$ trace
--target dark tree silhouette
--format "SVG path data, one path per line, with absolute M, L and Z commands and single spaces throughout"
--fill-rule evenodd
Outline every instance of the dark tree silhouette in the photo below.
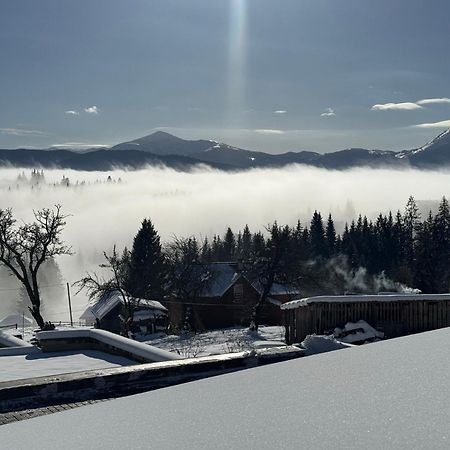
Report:
M 139 230 L 134 239 L 132 248 L 129 257 L 129 272 L 127 281 L 126 289 L 132 296 L 138 298 L 161 299 L 163 295 L 164 275 L 164 260 L 159 236 L 150 219 L 144 219 Z
M 78 287 L 77 293 L 86 288 L 88 296 L 91 301 L 106 295 L 117 293 L 121 296 L 123 308 L 122 309 L 121 322 L 122 334 L 128 337 L 135 310 L 136 310 L 140 304 L 141 298 L 135 296 L 129 291 L 130 263 L 130 253 L 126 248 L 121 256 L 118 254 L 115 245 L 110 256 L 104 251 L 104 256 L 106 263 L 101 264 L 100 267 L 108 269 L 110 273 L 110 278 L 99 277 L 96 273 L 87 273 L 87 275 L 73 284 Z
M 14 217 L 11 209 L 0 209 L 0 262 L 23 284 L 31 305 L 27 307 L 41 329 L 54 328 L 51 324 L 45 322 L 41 314 L 41 305 L 42 301 L 39 288 L 38 274 L 44 263 L 51 258 L 58 255 L 71 254 L 71 248 L 65 245 L 60 236 L 66 224 L 65 220 L 68 216 L 63 214 L 60 205 L 56 205 L 53 209 L 46 208 L 32 212 L 35 218 L 34 222 L 17 225 L 17 221 Z

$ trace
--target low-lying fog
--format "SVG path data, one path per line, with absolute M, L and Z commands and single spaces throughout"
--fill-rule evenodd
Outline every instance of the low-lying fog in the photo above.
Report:
M 32 210 L 61 204 L 65 213 L 70 214 L 64 234 L 65 241 L 72 246 L 76 254 L 59 258 L 58 263 L 62 273 L 62 279 L 71 283 L 80 278 L 83 273 L 96 267 L 104 250 L 110 250 L 115 243 L 120 248 L 130 246 L 143 218 L 149 216 L 165 242 L 174 235 L 181 236 L 195 235 L 200 238 L 216 233 L 222 235 L 229 225 L 236 232 L 247 224 L 253 232 L 259 230 L 271 222 L 294 225 L 298 219 L 307 225 L 314 210 L 321 211 L 324 218 L 331 211 L 339 231 L 346 220 L 351 220 L 361 213 L 373 218 L 380 212 L 402 210 L 409 196 L 413 195 L 418 200 L 437 200 L 450 193 L 450 173 L 412 170 L 358 169 L 343 171 L 331 171 L 300 166 L 277 169 L 257 169 L 245 172 L 227 173 L 203 168 L 187 173 L 165 168 L 149 168 L 137 171 L 85 172 L 66 170 L 44 170 L 44 179 L 35 184 L 30 182 L 31 170 L 14 168 L 0 169 L 0 208 L 12 207 L 15 217 L 26 221 L 32 219 Z M 14 309 L 16 291 L 1 289 L 0 317 Z M 78 317 L 86 304 L 85 295 L 77 295 L 74 300 L 74 316 Z M 56 315 L 52 320 L 66 320 L 68 316 L 64 297 Z M 2 280 L 2 285 L 11 290 L 12 280 Z M 18 176 L 23 173 L 26 179 L 18 180 Z

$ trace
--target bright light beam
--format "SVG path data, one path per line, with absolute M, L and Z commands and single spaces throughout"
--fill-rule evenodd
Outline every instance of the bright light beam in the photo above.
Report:
M 241 115 L 245 107 L 245 91 L 246 53 L 246 21 L 247 17 L 246 10 L 246 0 L 231 0 L 229 39 L 228 85 L 228 119 L 229 125 L 238 122 L 241 127 Z

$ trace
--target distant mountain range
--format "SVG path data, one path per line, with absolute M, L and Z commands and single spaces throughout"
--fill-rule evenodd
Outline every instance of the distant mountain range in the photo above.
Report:
M 0 149 L 0 165 L 20 167 L 68 168 L 78 170 L 95 170 L 104 171 L 119 167 L 135 169 L 148 165 L 161 165 L 182 170 L 187 170 L 199 164 L 205 164 L 216 169 L 227 170 L 242 170 L 258 167 L 281 167 L 291 164 L 301 164 L 323 168 L 340 170 L 355 167 L 387 167 L 431 169 L 435 168 L 450 167 L 450 129 L 443 132 L 424 146 L 399 152 L 354 148 L 323 154 L 307 151 L 291 152 L 276 154 L 245 150 L 211 140 L 185 140 L 165 132 L 160 131 L 134 140 L 118 144 L 110 148 L 100 149 L 92 149 L 79 152 L 74 149 Z

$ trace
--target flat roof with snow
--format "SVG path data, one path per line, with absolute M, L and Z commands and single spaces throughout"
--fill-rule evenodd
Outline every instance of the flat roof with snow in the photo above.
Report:
M 37 377 L 57 375 L 76 372 L 80 372 L 88 370 L 101 369 L 132 365 L 137 363 L 121 356 L 108 354 L 100 351 L 86 350 L 73 352 L 57 352 L 51 353 L 33 352 L 29 354 L 0 356 L 0 382 L 17 380 Z
M 450 301 L 450 293 L 442 294 L 397 294 L 359 295 L 322 296 L 308 297 L 288 302 L 281 305 L 281 309 L 292 309 L 317 303 L 343 303 L 366 302 L 386 302 L 409 301 Z
M 112 449 L 182 448 L 187 449 L 257 448 L 360 449 L 448 449 L 450 440 L 450 392 L 448 388 L 450 332 L 448 328 L 434 331 L 242 371 L 40 417 L 0 427 L 0 441 L 4 448 L 16 448 L 19 435 L 21 448 Z

